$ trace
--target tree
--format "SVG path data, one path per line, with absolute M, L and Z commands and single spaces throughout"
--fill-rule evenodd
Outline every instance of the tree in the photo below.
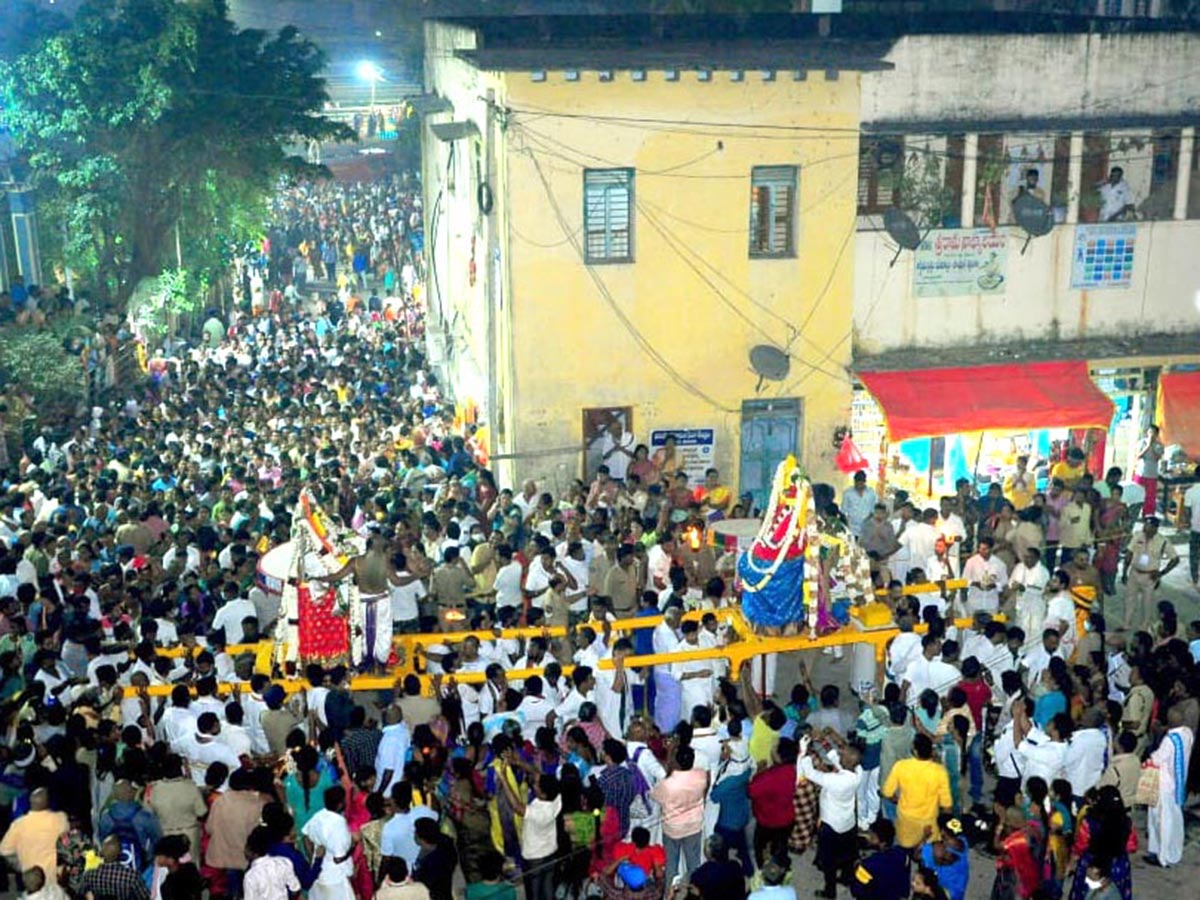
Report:
M 246 210 L 257 210 L 279 176 L 323 173 L 287 149 L 310 140 L 347 140 L 352 132 L 320 114 L 327 95 L 319 73 L 325 62 L 319 49 L 290 26 L 271 36 L 260 30 L 238 28 L 229 17 L 225 0 L 85 0 L 67 29 L 49 28 L 22 54 L 0 62 L 0 116 L 29 162 L 32 178 L 43 199 L 43 217 L 65 227 L 64 262 L 93 276 L 101 297 L 125 303 L 142 278 L 156 275 L 167 262 L 174 264 L 177 225 L 206 266 L 216 259 L 215 240 L 240 238 L 250 223 Z

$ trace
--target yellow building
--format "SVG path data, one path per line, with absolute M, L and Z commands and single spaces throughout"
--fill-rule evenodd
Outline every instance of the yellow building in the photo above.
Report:
M 724 41 L 597 39 L 554 37 L 555 21 L 538 20 L 539 34 L 527 34 L 510 19 L 426 23 L 426 94 L 416 105 L 422 116 L 431 357 L 452 382 L 457 398 L 474 402 L 486 424 L 501 483 L 529 477 L 560 491 L 575 478 L 590 478 L 599 462 L 597 431 L 615 419 L 642 444 L 679 430 L 693 477 L 712 463 L 726 484 L 764 499 L 774 465 L 786 452 L 796 452 L 816 479 L 833 480 L 834 430 L 849 423 L 851 338 L 861 72 L 884 67 L 879 48 L 830 40 Z M 764 379 L 751 365 L 751 351 L 762 344 L 786 353 L 788 371 Z

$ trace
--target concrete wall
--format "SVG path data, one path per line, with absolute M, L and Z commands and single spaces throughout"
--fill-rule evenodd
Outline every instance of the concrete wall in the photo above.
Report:
M 430 268 L 428 287 L 432 357 L 440 359 L 439 369 L 449 377 L 458 400 L 474 402 L 487 420 L 495 422 L 490 403 L 489 350 L 489 244 L 495 224 L 478 209 L 477 194 L 480 176 L 487 181 L 494 134 L 486 98 L 489 91 L 502 92 L 502 80 L 476 70 L 454 56 L 454 51 L 474 47 L 474 30 L 439 22 L 426 25 L 426 87 L 452 102 L 454 111 L 427 115 L 423 124 L 422 135 L 426 230 Z M 431 124 L 452 122 L 472 122 L 479 135 L 445 143 L 434 135 Z M 474 245 L 475 279 L 471 280 L 472 241 Z
M 801 455 L 816 478 L 833 477 L 831 431 L 848 420 L 850 393 L 844 367 L 848 365 L 859 85 L 853 72 L 830 82 L 815 72 L 802 82 L 785 73 L 768 83 L 756 71 L 735 83 L 728 72 L 716 72 L 707 84 L 688 72 L 672 83 L 652 70 L 641 83 L 620 71 L 610 83 L 587 71 L 572 83 L 555 71 L 539 84 L 524 72 L 507 77 L 507 98 L 516 112 L 506 130 L 508 183 L 504 204 L 511 218 L 508 245 L 511 265 L 515 431 L 513 448 L 518 454 L 548 451 L 520 467 L 555 480 L 580 474 L 580 453 L 566 449 L 582 445 L 581 412 L 588 407 L 632 406 L 635 436 L 645 442 L 650 428 L 715 427 L 716 461 L 725 481 L 737 485 L 741 402 L 758 397 L 800 397 L 805 408 Z M 583 168 L 635 167 L 635 263 L 584 267 L 577 242 L 581 233 Z M 778 164 L 799 165 L 797 255 L 786 259 L 749 259 L 748 232 L 751 167 Z M 804 328 L 792 347 L 792 373 L 784 384 L 767 384 L 760 395 L 747 361 L 750 347 L 762 343 L 788 344 L 789 332 L 780 319 Z M 583 115 L 830 128 L 831 133 L 710 129 L 610 121 Z M 695 393 L 679 385 L 639 342 L 634 330 Z M 690 247 L 692 262 L 671 243 Z
M 953 347 L 1025 340 L 1078 339 L 1166 332 L 1200 332 L 1200 221 L 1140 222 L 1137 228 L 1133 274 L 1129 289 L 1075 290 L 1070 285 L 1076 226 L 1058 225 L 1049 235 L 1032 241 L 1024 255 L 1019 254 L 1024 238 L 1015 228 L 999 228 L 1008 235 L 1005 289 L 1003 295 L 972 295 L 949 297 L 917 297 L 912 290 L 914 254 L 905 251 L 890 269 L 894 246 L 883 232 L 860 232 L 856 238 L 854 319 L 857 351 L 863 355 L 912 346 Z
M 868 125 L 881 122 L 1092 117 L 1159 115 L 1188 111 L 1200 114 L 1200 33 L 1171 32 L 1134 34 L 994 35 L 917 35 L 900 38 L 887 57 L 896 70 L 867 74 L 863 80 L 862 120 Z

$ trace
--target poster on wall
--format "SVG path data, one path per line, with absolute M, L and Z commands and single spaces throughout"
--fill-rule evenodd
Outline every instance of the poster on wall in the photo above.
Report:
M 651 455 L 664 446 L 669 437 L 674 437 L 676 449 L 676 459 L 682 464 L 677 468 L 681 468 L 688 474 L 689 484 L 694 487 L 702 483 L 705 471 L 713 466 L 715 443 L 715 428 L 697 428 L 695 429 L 662 429 L 652 430 L 650 434 L 650 445 Z
M 973 229 L 934 231 L 927 235 L 915 252 L 913 275 L 913 291 L 918 297 L 1002 294 L 1005 289 L 1007 258 L 1007 234 L 986 229 Z
M 1133 268 L 1136 234 L 1136 224 L 1117 223 L 1119 224 L 1077 225 L 1073 255 L 1071 287 L 1077 289 L 1126 288 L 1130 286 Z

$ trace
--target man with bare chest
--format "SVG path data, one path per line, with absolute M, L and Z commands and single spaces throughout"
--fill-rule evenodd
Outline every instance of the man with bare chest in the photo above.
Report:
M 390 561 L 388 541 L 380 534 L 372 534 L 368 541 L 366 552 L 350 560 L 327 580 L 331 583 L 338 583 L 351 575 L 358 590 L 358 602 L 362 607 L 361 625 L 356 623 L 352 615 L 352 662 L 356 667 L 378 669 L 385 666 L 390 656 L 392 644 L 391 613 L 389 585 L 401 586 L 404 582 Z

